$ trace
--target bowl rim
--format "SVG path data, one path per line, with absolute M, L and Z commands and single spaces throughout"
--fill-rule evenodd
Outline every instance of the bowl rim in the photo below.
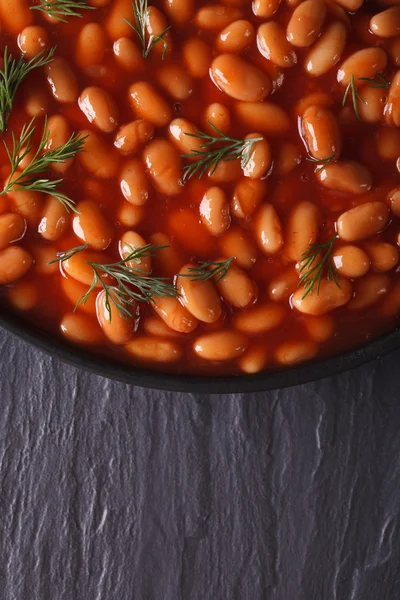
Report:
M 0 326 L 7 330 L 19 338 L 49 355 L 71 365 L 109 379 L 145 388 L 176 392 L 215 394 L 259 392 L 264 392 L 314 382 L 329 376 L 344 372 L 367 363 L 400 347 L 400 326 L 388 333 L 382 335 L 354 349 L 320 362 L 311 362 L 287 369 L 271 372 L 266 371 L 251 375 L 201 377 L 182 374 L 168 374 L 123 364 L 113 363 L 85 349 L 51 335 L 6 310 L 0 316 Z

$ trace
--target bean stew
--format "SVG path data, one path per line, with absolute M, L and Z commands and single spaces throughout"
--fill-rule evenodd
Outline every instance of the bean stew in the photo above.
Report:
M 0 0 L 2 41 L 0 65 L 0 277 L 0 302 L 42 328 L 113 360 L 163 371 L 209 375 L 254 373 L 339 354 L 399 325 L 400 305 L 400 8 L 395 0 L 223 0 L 211 3 L 198 0 L 15 0 Z

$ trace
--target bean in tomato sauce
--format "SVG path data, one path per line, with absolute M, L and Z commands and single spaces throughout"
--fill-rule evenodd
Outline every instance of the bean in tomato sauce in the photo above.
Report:
M 9 86 L 9 65 L 19 68 L 10 103 L 0 89 L 0 170 L 3 191 L 0 196 L 0 294 L 3 303 L 40 327 L 112 360 L 164 371 L 199 374 L 251 374 L 341 353 L 399 325 L 400 277 L 398 270 L 400 237 L 400 10 L 394 2 L 299 0 L 252 1 L 152 0 L 123 0 L 91 0 L 74 8 L 81 18 L 36 0 L 0 0 L 2 39 L 1 81 Z

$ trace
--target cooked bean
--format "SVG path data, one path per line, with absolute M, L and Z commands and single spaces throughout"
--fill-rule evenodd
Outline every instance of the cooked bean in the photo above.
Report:
M 88 286 L 78 281 L 71 277 L 62 276 L 60 279 L 62 289 L 66 297 L 72 304 L 74 309 L 91 314 L 91 315 L 96 316 L 96 294 L 94 293 L 89 294 L 86 301 L 78 303 L 78 301 L 88 292 Z
M 189 72 L 192 77 L 200 79 L 207 75 L 212 59 L 211 50 L 205 41 L 197 38 L 191 38 L 185 42 L 182 47 L 182 51 L 183 59 Z
M 293 208 L 289 215 L 286 233 L 285 256 L 290 260 L 296 262 L 301 260 L 303 254 L 306 252 L 310 245 L 316 242 L 318 231 L 319 211 L 316 205 L 308 201 L 303 201 Z
M 368 238 L 382 231 L 387 225 L 389 218 L 389 211 L 386 205 L 381 202 L 367 202 L 347 211 L 338 217 L 337 224 L 337 230 L 341 239 L 351 242 Z
M 157 313 L 169 328 L 180 333 L 191 333 L 198 325 L 198 321 L 181 303 L 177 298 L 171 297 L 155 297 L 153 307 Z
M 149 173 L 152 179 L 154 187 L 160 192 L 168 196 L 176 195 L 182 193 L 181 180 L 182 173 L 181 168 L 181 160 L 179 155 L 172 143 L 163 139 L 156 139 L 146 146 L 143 154 L 143 158 Z
M 359 103 L 359 113 L 362 120 L 369 123 L 376 123 L 382 120 L 385 101 L 386 97 L 385 90 L 381 88 L 376 88 L 365 86 L 360 89 L 360 95 L 364 101 Z
M 152 53 L 162 56 L 172 51 L 172 38 L 168 23 L 163 13 L 155 6 L 149 6 L 147 14 L 146 25 L 147 35 L 149 40 L 158 39 L 158 43 L 154 44 L 152 48 Z
M 239 102 L 235 104 L 235 112 L 240 122 L 244 125 L 256 131 L 272 135 L 280 135 L 287 132 L 290 126 L 290 121 L 288 116 L 284 110 L 279 106 L 269 102 Z
M 271 167 L 272 161 L 271 150 L 269 144 L 265 138 L 264 138 L 259 141 L 253 143 L 249 155 L 249 159 L 246 165 L 243 169 L 243 175 L 252 179 L 260 179 L 266 176 Z M 263 136 L 258 133 L 253 133 L 246 136 L 245 139 L 248 140 L 256 138 L 262 138 Z
M 20 34 L 18 38 L 18 44 L 21 50 L 28 58 L 32 58 L 44 51 L 49 45 L 48 35 L 46 31 L 43 27 L 31 25 L 25 28 Z
M 385 105 L 384 113 L 386 120 L 387 124 L 393 127 L 400 127 L 400 71 L 397 71 L 390 84 L 389 93 L 387 101 Z
M 39 293 L 37 285 L 33 282 L 23 280 L 15 283 L 12 287 L 8 289 L 7 297 L 13 307 L 19 310 L 25 311 L 33 309 L 37 305 L 39 298 Z
M 275 360 L 282 365 L 294 365 L 311 359 L 317 354 L 318 348 L 317 344 L 311 340 L 295 340 L 286 342 L 279 345 L 275 353 Z
M 149 196 L 150 186 L 146 176 L 143 164 L 139 159 L 133 158 L 126 162 L 123 167 L 119 177 L 120 187 L 125 199 L 137 206 L 144 205 L 148 200 Z
M 193 81 L 191 77 L 181 65 L 168 65 L 157 71 L 157 80 L 161 87 L 174 99 L 183 101 L 188 99 L 193 94 Z
M 388 46 L 388 50 L 390 58 L 395 67 L 399 67 L 400 65 L 400 37 L 396 38 L 393 38 L 395 39 L 389 41 Z
M 387 127 L 381 127 L 378 131 L 376 140 L 378 155 L 384 160 L 396 160 L 400 155 L 400 133 L 398 129 L 391 128 Z
M 49 136 L 45 148 L 47 151 L 56 149 L 66 144 L 70 138 L 72 133 L 71 127 L 66 117 L 60 114 L 55 114 L 48 119 L 47 126 Z M 67 171 L 74 162 L 74 157 L 63 162 L 53 162 L 51 166 L 53 170 L 59 173 L 63 173 Z
M 295 114 L 302 117 L 305 112 L 309 107 L 314 106 L 329 107 L 333 104 L 331 95 L 324 92 L 316 92 L 305 95 L 301 98 L 297 103 L 295 107 Z
M 337 308 L 346 304 L 350 299 L 352 295 L 352 287 L 350 283 L 347 279 L 340 278 L 338 281 L 339 286 L 334 280 L 322 279 L 320 283 L 319 293 L 308 294 L 305 298 L 305 291 L 303 286 L 299 287 L 293 295 L 292 300 L 294 307 L 301 312 L 310 315 L 323 315 Z
M 102 335 L 100 330 L 94 320 L 85 315 L 76 313 L 66 313 L 63 317 L 60 324 L 60 329 L 62 334 L 71 341 L 83 344 L 93 345 L 98 344 L 102 341 Z
M 134 356 L 135 359 L 141 362 L 169 363 L 178 361 L 182 355 L 182 350 L 179 344 L 174 342 L 153 336 L 142 336 L 134 339 L 125 346 L 127 351 Z
M 297 62 L 297 56 L 292 46 L 287 40 L 285 30 L 280 24 L 273 21 L 264 23 L 260 26 L 257 32 L 257 45 L 260 52 L 264 57 L 280 67 L 285 68 L 294 66 Z
M 378 73 L 383 71 L 387 64 L 387 55 L 383 49 L 376 47 L 372 47 L 370 48 L 365 48 L 356 52 L 351 55 L 343 62 L 338 71 L 337 79 L 343 86 L 347 86 L 350 82 L 352 75 L 356 81 L 361 78 L 372 78 Z
M 105 250 L 109 245 L 112 238 L 112 227 L 107 219 L 100 210 L 94 201 L 89 199 L 81 201 L 77 204 L 76 208 L 79 214 L 75 214 L 72 221 L 72 224 L 75 235 L 81 239 L 85 243 L 89 243 L 92 248 L 96 250 Z
M 334 335 L 335 331 L 335 323 L 333 318 L 329 315 L 313 316 L 308 315 L 304 317 L 304 324 L 306 328 L 308 333 L 313 340 L 317 342 L 323 342 L 327 340 Z
M 213 284 L 210 280 L 201 282 L 191 279 L 191 273 L 189 269 L 191 266 L 190 264 L 185 266 L 180 270 L 176 280 L 176 284 L 181 297 L 181 301 L 191 314 L 199 320 L 208 323 L 212 323 L 218 320 L 221 314 L 221 305 L 219 297 Z
M 84 89 L 80 96 L 78 103 L 79 107 L 85 115 L 89 122 L 94 124 L 102 131 L 109 133 L 115 130 L 118 125 L 119 118 L 119 114 L 117 106 L 111 95 L 100 87 L 92 86 Z
M 228 258 L 234 256 L 238 265 L 246 269 L 250 269 L 256 261 L 257 257 L 257 250 L 251 237 L 244 231 L 236 227 L 232 227 L 219 238 L 219 243 L 221 251 L 224 257 Z
M 151 255 L 145 255 L 138 259 L 127 261 L 128 256 L 134 251 L 147 245 L 143 237 L 135 231 L 128 231 L 123 234 L 119 244 L 119 252 L 122 259 L 126 261 L 126 266 L 135 271 L 141 271 L 146 274 L 150 274 L 152 269 L 151 264 Z
M 326 108 L 318 106 L 311 106 L 303 113 L 302 126 L 302 131 L 308 152 L 315 158 L 319 160 L 328 158 L 334 155 L 336 159 L 340 156 L 341 148 L 341 137 L 340 132 L 336 118 L 330 110 Z
M 203 197 L 199 207 L 201 219 L 212 235 L 219 235 L 225 232 L 229 228 L 231 220 L 230 218 L 229 207 L 225 193 L 220 187 L 213 187 L 208 189 Z
M 265 18 L 270 18 L 278 9 L 280 5 L 280 0 L 253 0 L 253 10 L 254 14 L 258 17 Z
M 226 183 L 233 182 L 239 179 L 242 174 L 241 166 L 241 162 L 239 159 L 233 160 L 227 160 L 221 159 L 216 166 L 214 165 L 208 170 L 207 175 L 212 182 L 219 183 Z
M 56 100 L 61 103 L 72 103 L 76 101 L 78 97 L 78 84 L 74 73 L 66 60 L 61 57 L 55 57 L 50 63 L 45 66 L 46 73 L 51 92 Z
M 23 102 L 24 109 L 28 116 L 32 118 L 42 116 L 49 112 L 50 99 L 47 90 L 39 86 L 32 83 L 25 91 Z
M 295 144 L 288 142 L 283 141 L 279 145 L 277 149 L 277 153 L 275 157 L 274 164 L 274 169 L 276 173 L 280 176 L 284 176 L 288 174 L 296 168 L 300 164 L 302 157 L 301 151 L 299 149 Z
M 400 188 L 396 188 L 390 191 L 387 198 L 391 210 L 395 216 L 400 217 Z
M 335 0 L 335 2 L 341 6 L 346 10 L 352 12 L 354 12 L 358 10 L 362 5 L 364 1 L 365 0 Z
M 26 219 L 29 226 L 36 227 L 40 220 L 43 208 L 43 195 L 39 192 L 29 190 L 24 191 L 14 191 L 9 193 L 8 196 L 11 200 L 11 202 L 16 212 Z
M 110 261 L 107 258 L 103 253 L 87 250 L 77 253 L 62 262 L 61 267 L 66 274 L 78 281 L 88 286 L 92 285 L 94 273 L 92 268 L 88 263 L 90 262 L 100 264 L 105 264 Z M 111 279 L 106 274 L 102 274 L 102 278 L 106 281 Z M 101 288 L 101 284 L 98 280 L 95 287 L 97 288 Z
M 179 25 L 183 25 L 192 19 L 194 12 L 194 0 L 165 0 L 165 9 L 169 17 L 173 23 Z
M 34 258 L 34 268 L 35 272 L 41 275 L 53 275 L 57 273 L 59 269 L 59 267 L 56 261 L 57 255 L 57 249 L 53 246 L 39 246 L 39 245 L 30 248 Z
M 255 234 L 256 240 L 260 249 L 267 254 L 273 254 L 279 251 L 283 243 L 283 239 L 281 223 L 273 205 L 271 204 L 263 204 L 258 211 L 255 217 Z
M 119 159 L 117 154 L 113 151 L 102 137 L 90 131 L 85 130 L 81 132 L 81 136 L 88 136 L 85 142 L 84 151 L 79 153 L 78 157 L 83 166 L 88 172 L 97 177 L 107 179 L 116 175 L 119 164 Z
M 234 192 L 231 205 L 231 209 L 235 216 L 242 219 L 250 217 L 257 209 L 267 194 L 267 182 L 260 180 L 254 180 L 246 178 L 241 178 L 235 185 Z
M 130 37 L 135 35 L 130 23 L 135 23 L 134 5 L 131 0 L 114 0 L 111 4 L 111 8 L 106 19 L 105 24 L 106 30 L 109 36 L 113 40 L 117 40 L 122 37 Z
M 335 21 L 326 28 L 321 37 L 314 45 L 306 57 L 305 62 L 305 69 L 310 76 L 318 77 L 328 72 L 340 59 L 343 53 L 346 44 L 347 34 L 347 28 L 341 21 Z
M 0 252 L 0 285 L 12 283 L 23 277 L 31 267 L 33 262 L 32 256 L 28 251 L 21 247 L 17 246 L 10 246 Z
M 154 262 L 156 263 L 157 269 L 165 277 L 172 277 L 179 272 L 181 266 L 184 261 L 184 259 L 182 255 L 174 245 L 172 245 L 170 237 L 168 235 L 161 233 L 155 233 L 150 236 L 149 241 L 154 245 L 163 248 L 158 251 L 154 257 Z
M 256 345 L 252 344 L 248 351 L 240 358 L 238 362 L 240 369 L 244 372 L 248 374 L 254 374 L 264 369 L 268 361 L 269 355 L 269 351 L 264 344 L 258 344 Z
M 132 84 L 129 89 L 129 97 L 131 105 L 137 117 L 142 118 L 158 127 L 164 127 L 171 119 L 172 115 L 171 110 L 164 99 L 153 87 L 150 83 L 142 81 Z
M 244 308 L 254 303 L 257 297 L 257 287 L 254 281 L 249 277 L 245 271 L 233 263 L 230 266 L 225 276 L 220 279 L 216 282 L 217 289 L 226 302 L 236 308 Z
M 105 56 L 107 40 L 103 28 L 97 23 L 87 23 L 81 30 L 77 38 L 76 46 L 75 59 L 78 65 L 83 68 L 101 64 Z
M 271 90 L 271 83 L 267 76 L 257 67 L 237 55 L 227 54 L 222 54 L 213 60 L 210 71 L 210 75 L 215 85 L 229 96 L 238 100 L 253 102 L 264 100 Z
M 397 265 L 399 261 L 399 251 L 397 247 L 392 244 L 385 242 L 369 242 L 365 247 L 366 250 L 371 260 L 374 271 L 384 272 L 389 271 Z
M 287 27 L 287 39 L 293 46 L 300 47 L 309 47 L 316 40 L 320 33 L 321 29 L 326 13 L 326 8 L 324 3 L 320 0 L 305 0 L 298 5 L 293 12 Z
M 255 34 L 253 25 L 249 21 L 243 20 L 237 20 L 232 23 L 222 30 L 217 39 L 217 47 L 220 52 L 233 52 L 231 53 L 241 52 L 253 43 L 255 39 Z
M 243 16 L 241 11 L 234 7 L 219 5 L 208 5 L 210 6 L 205 6 L 198 10 L 195 17 L 195 24 L 201 29 L 213 31 L 219 31 L 225 27 L 226 27 Z
M 18 214 L 14 213 L 5 213 L 0 216 L 0 250 L 2 250 L 12 243 L 18 241 L 23 238 L 26 230 L 26 223 L 24 218 Z
M 355 161 L 339 161 L 330 164 L 318 171 L 317 176 L 321 184 L 325 187 L 350 194 L 362 194 L 370 190 L 372 186 L 372 178 L 370 173 L 366 167 Z
M 285 315 L 285 309 L 280 305 L 272 303 L 267 303 L 263 304 L 260 304 L 240 313 L 236 313 L 233 318 L 233 323 L 235 328 L 247 334 L 255 334 L 268 331 L 278 326 L 283 322 Z
M 394 6 L 386 10 L 375 15 L 371 18 L 370 25 L 370 30 L 379 37 L 387 38 L 396 36 L 400 34 L 400 6 Z
M 169 132 L 169 138 L 182 154 L 188 154 L 194 151 L 201 151 L 202 147 L 204 144 L 204 140 L 194 137 L 196 133 L 197 127 L 191 122 L 186 119 L 178 118 L 171 121 L 168 128 Z M 203 146 L 203 151 L 206 149 Z
M 0 13 L 2 25 L 10 32 L 14 34 L 18 34 L 33 22 L 33 14 L 26 0 L 0 0 Z
M 332 255 L 332 261 L 336 269 L 340 275 L 349 278 L 356 278 L 366 274 L 370 267 L 370 261 L 366 252 L 357 246 L 353 245 L 346 245 L 335 249 Z
M 210 125 L 211 124 L 225 134 L 229 132 L 231 122 L 229 109 L 224 105 L 220 103 L 213 103 L 207 107 L 204 116 L 205 127 L 211 134 L 215 135 L 215 129 Z
M 364 309 L 374 304 L 384 296 L 386 295 L 390 288 L 390 279 L 387 274 L 379 273 L 371 273 L 354 283 L 354 295 L 351 301 L 348 305 L 348 309 Z
M 112 287 L 110 292 L 111 296 L 109 300 L 109 306 L 106 305 L 106 291 L 102 290 L 97 298 L 97 317 L 104 333 L 111 342 L 118 345 L 125 344 L 131 340 L 137 327 L 138 309 L 137 303 L 129 303 L 129 310 L 132 316 L 130 317 L 121 315 L 112 300 L 114 293 Z
M 223 330 L 210 333 L 204 334 L 197 338 L 194 343 L 194 351 L 202 358 L 206 360 L 218 361 L 231 360 L 240 356 L 246 351 L 248 344 L 246 337 L 241 333 L 229 330 Z
M 143 330 L 148 334 L 152 336 L 160 337 L 165 338 L 184 338 L 185 334 L 176 331 L 167 326 L 165 322 L 159 317 L 151 314 L 146 316 L 143 321 Z
M 131 204 L 130 202 L 124 201 L 120 206 L 117 213 L 117 218 L 120 223 L 126 227 L 134 227 L 138 225 L 143 219 L 145 215 L 145 211 L 144 206 L 139 206 Z
M 59 239 L 66 229 L 70 221 L 70 217 L 64 206 L 60 203 L 58 199 L 50 195 L 46 197 L 41 220 L 38 227 L 38 231 L 44 239 L 51 241 L 55 241 Z
M 122 126 L 118 131 L 115 138 L 114 145 L 122 155 L 127 156 L 135 154 L 140 148 L 144 144 L 151 140 L 154 134 L 154 125 L 142 119 L 138 119 Z
M 291 267 L 282 271 L 270 281 L 268 288 L 268 294 L 270 299 L 277 302 L 283 302 L 289 298 L 292 293 L 296 290 L 299 282 L 299 277 L 296 269 Z
M 144 60 L 140 50 L 133 40 L 127 37 L 121 37 L 113 43 L 113 52 L 120 67 L 129 72 L 133 73 L 137 73 L 144 68 Z

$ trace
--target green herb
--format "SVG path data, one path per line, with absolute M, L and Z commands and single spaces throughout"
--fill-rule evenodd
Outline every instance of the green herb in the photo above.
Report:
M 304 292 L 303 299 L 312 294 L 316 285 L 316 294 L 319 295 L 320 287 L 322 278 L 326 268 L 326 276 L 328 280 L 332 280 L 339 288 L 340 286 L 337 274 L 337 270 L 332 260 L 332 254 L 336 236 L 324 243 L 318 244 L 311 244 L 307 251 L 303 253 L 301 263 L 299 286 L 304 285 Z M 318 260 L 319 253 L 323 253 L 322 259 Z
M 4 133 L 6 129 L 10 113 L 11 113 L 15 96 L 19 87 L 29 72 L 45 65 L 52 61 L 56 47 L 51 48 L 48 52 L 43 51 L 27 62 L 24 61 L 23 57 L 15 58 L 10 54 L 6 45 L 3 57 L 4 65 L 0 70 L 0 131 Z
M 236 258 L 233 256 L 223 261 L 207 262 L 199 262 L 197 266 L 188 268 L 189 273 L 180 274 L 179 277 L 190 277 L 192 281 L 198 281 L 203 282 L 215 278 L 216 282 L 225 277 L 232 262 Z
M 96 8 L 96 7 L 88 5 L 86 0 L 40 0 L 39 4 L 30 6 L 30 10 L 37 10 L 46 13 L 50 16 L 62 22 L 66 23 L 68 17 L 77 17 L 82 18 L 81 10 L 91 10 Z
M 377 73 L 374 78 L 359 78 L 360 81 L 363 81 L 371 83 L 368 87 L 373 88 L 377 88 L 388 89 L 390 86 L 390 82 L 385 79 L 380 73 Z
M 342 107 L 344 107 L 348 96 L 351 92 L 352 103 L 357 120 L 361 120 L 359 112 L 358 104 L 358 100 L 365 104 L 367 104 L 360 95 L 356 87 L 354 75 L 351 75 L 350 81 L 346 88 L 343 99 L 342 103 Z
M 198 173 L 200 179 L 211 168 L 211 174 L 213 174 L 221 160 L 230 161 L 241 157 L 241 168 L 244 169 L 247 165 L 250 159 L 252 150 L 255 143 L 263 140 L 264 138 L 260 137 L 243 140 L 233 139 L 222 132 L 208 120 L 209 125 L 214 129 L 218 136 L 213 136 L 197 130 L 195 134 L 185 133 L 185 135 L 199 139 L 204 140 L 204 144 L 200 147 L 205 150 L 194 150 L 190 153 L 181 155 L 182 158 L 195 159 L 197 160 L 184 167 L 183 183 Z M 214 150 L 209 150 L 208 147 L 220 143 L 226 145 Z
M 71 258 L 76 254 L 85 250 L 89 247 L 90 244 L 86 243 L 86 244 L 69 249 L 69 250 L 57 252 L 56 254 L 56 258 L 53 260 L 48 263 L 51 264 L 59 262 L 63 262 L 70 259 Z
M 171 28 L 169 25 L 160 35 L 150 35 L 150 36 L 147 42 L 146 39 L 147 27 L 149 23 L 149 15 L 148 0 L 135 0 L 132 5 L 133 5 L 135 20 L 135 24 L 132 24 L 129 20 L 124 19 L 127 24 L 135 31 L 139 38 L 142 46 L 142 54 L 144 59 L 146 59 L 155 44 L 162 41 L 163 47 L 162 59 L 163 60 L 168 49 L 168 45 L 164 37 Z
M 328 166 L 331 162 L 335 160 L 336 156 L 336 154 L 332 154 L 332 155 L 326 158 L 318 159 L 314 157 L 307 157 L 306 160 L 315 164 L 321 165 L 319 167 L 315 169 L 315 173 L 319 172 Z
M 63 181 L 62 179 L 52 180 L 44 178 L 38 179 L 39 175 L 48 169 L 52 163 L 63 163 L 72 158 L 79 152 L 83 152 L 86 136 L 72 134 L 69 140 L 61 146 L 50 150 L 45 150 L 50 136 L 47 126 L 47 119 L 45 122 L 42 136 L 30 162 L 20 171 L 18 170 L 22 162 L 32 151 L 34 146 L 33 139 L 36 128 L 33 124 L 34 118 L 30 123 L 22 128 L 19 139 L 12 133 L 12 149 L 10 149 L 5 141 L 3 142 L 11 165 L 11 173 L 5 184 L 4 190 L 0 192 L 0 196 L 12 191 L 36 191 L 50 194 L 59 200 L 67 211 L 75 210 L 73 200 L 58 190 Z
M 89 261 L 85 262 L 93 269 L 93 280 L 87 292 L 79 298 L 74 310 L 82 303 L 85 304 L 93 290 L 100 284 L 105 291 L 105 306 L 111 318 L 111 302 L 116 307 L 120 315 L 126 318 L 131 316 L 130 305 L 132 301 L 151 303 L 154 302 L 154 297 L 178 297 L 179 293 L 175 286 L 168 282 L 168 278 L 155 277 L 144 272 L 139 268 L 143 258 L 152 256 L 158 251 L 168 246 L 155 246 L 148 244 L 141 247 L 133 249 L 125 258 L 117 262 L 109 264 L 102 264 Z M 86 244 L 67 251 L 59 252 L 54 262 L 63 262 L 85 249 L 90 245 Z M 131 263 L 139 265 L 137 269 Z

